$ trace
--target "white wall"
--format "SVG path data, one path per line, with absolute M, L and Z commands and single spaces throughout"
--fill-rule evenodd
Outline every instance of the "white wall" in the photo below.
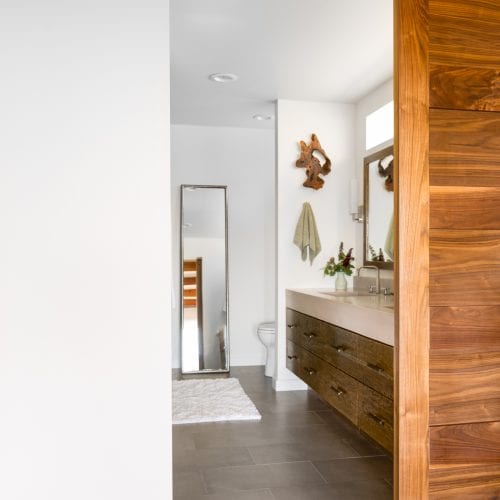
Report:
M 360 250 L 355 244 L 355 225 L 349 213 L 349 180 L 355 176 L 355 105 L 279 100 L 277 104 L 277 169 L 276 190 L 277 244 L 276 260 L 277 283 L 276 310 L 278 337 L 277 342 L 277 368 L 274 385 L 277 390 L 283 390 L 306 387 L 286 367 L 285 289 L 296 287 L 333 287 L 333 278 L 323 276 L 322 268 L 330 256 L 337 256 L 339 243 L 343 241 L 346 247 L 353 247 L 357 266 Z M 305 179 L 305 170 L 294 166 L 300 150 L 299 141 L 304 140 L 309 144 L 311 133 L 315 133 L 332 162 L 332 172 L 324 177 L 325 183 L 322 189 L 316 191 L 302 186 Z M 293 243 L 295 228 L 302 209 L 302 204 L 307 201 L 312 205 L 323 250 L 311 265 L 301 260 L 300 251 Z
M 169 65 L 168 0 L 125 2 L 104 0 L 77 3 L 72 9 L 59 2 L 18 1 L 0 8 L 0 65 L 2 69 L 0 100 L 0 233 L 3 241 L 0 247 L 0 497 L 4 500 L 54 500 L 167 499 L 171 496 L 170 419 L 170 310 Z
M 229 302 L 230 362 L 231 366 L 264 364 L 265 351 L 255 332 L 259 322 L 274 319 L 274 131 L 270 130 L 174 125 L 172 129 L 172 229 L 174 281 L 178 290 L 179 270 L 179 196 L 181 184 L 215 184 L 228 186 L 229 236 L 228 246 L 229 266 Z M 172 320 L 172 338 L 173 366 L 179 367 L 179 300 L 177 291 Z

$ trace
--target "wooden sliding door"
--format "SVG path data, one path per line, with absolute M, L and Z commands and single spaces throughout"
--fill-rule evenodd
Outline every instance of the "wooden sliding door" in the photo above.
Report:
M 398 120 L 396 146 L 399 180 L 397 191 L 399 244 L 398 260 L 399 308 L 396 321 L 399 332 L 397 351 L 399 369 L 397 410 L 399 422 L 399 445 L 396 456 L 398 479 L 397 493 L 401 499 L 428 498 L 445 499 L 500 498 L 500 4 L 498 0 L 398 0 L 396 4 L 396 96 Z

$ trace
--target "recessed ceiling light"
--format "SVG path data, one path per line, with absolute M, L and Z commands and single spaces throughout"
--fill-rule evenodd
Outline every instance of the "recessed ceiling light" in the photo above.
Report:
M 257 115 L 253 115 L 253 119 L 260 121 L 265 121 L 270 120 L 274 117 L 272 115 L 268 115 L 256 114 Z
M 239 77 L 237 75 L 228 73 L 215 73 L 210 75 L 209 74 L 209 79 L 215 82 L 220 83 L 225 83 L 232 82 L 238 80 Z

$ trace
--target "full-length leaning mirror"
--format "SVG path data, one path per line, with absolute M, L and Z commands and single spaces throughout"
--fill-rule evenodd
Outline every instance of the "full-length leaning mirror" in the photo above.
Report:
M 393 145 L 379 151 L 369 156 L 364 159 L 364 204 L 365 208 L 364 227 L 364 265 L 373 265 L 385 269 L 393 269 L 394 247 L 393 215 L 394 211 L 393 157 Z
M 227 258 L 227 203 L 226 186 L 181 185 L 180 225 L 181 287 L 181 365 L 183 374 L 206 372 L 229 372 L 228 291 Z

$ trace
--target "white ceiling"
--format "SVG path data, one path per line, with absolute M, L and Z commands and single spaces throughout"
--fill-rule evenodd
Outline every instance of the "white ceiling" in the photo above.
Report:
M 172 124 L 183 124 L 269 128 L 274 126 L 274 121 L 259 122 L 251 118 L 257 113 L 274 114 L 274 102 L 277 98 L 316 101 L 355 102 L 392 76 L 393 55 L 392 0 L 171 0 L 171 108 Z M 239 81 L 218 85 L 208 79 L 209 75 L 217 72 L 234 73 L 240 76 Z

